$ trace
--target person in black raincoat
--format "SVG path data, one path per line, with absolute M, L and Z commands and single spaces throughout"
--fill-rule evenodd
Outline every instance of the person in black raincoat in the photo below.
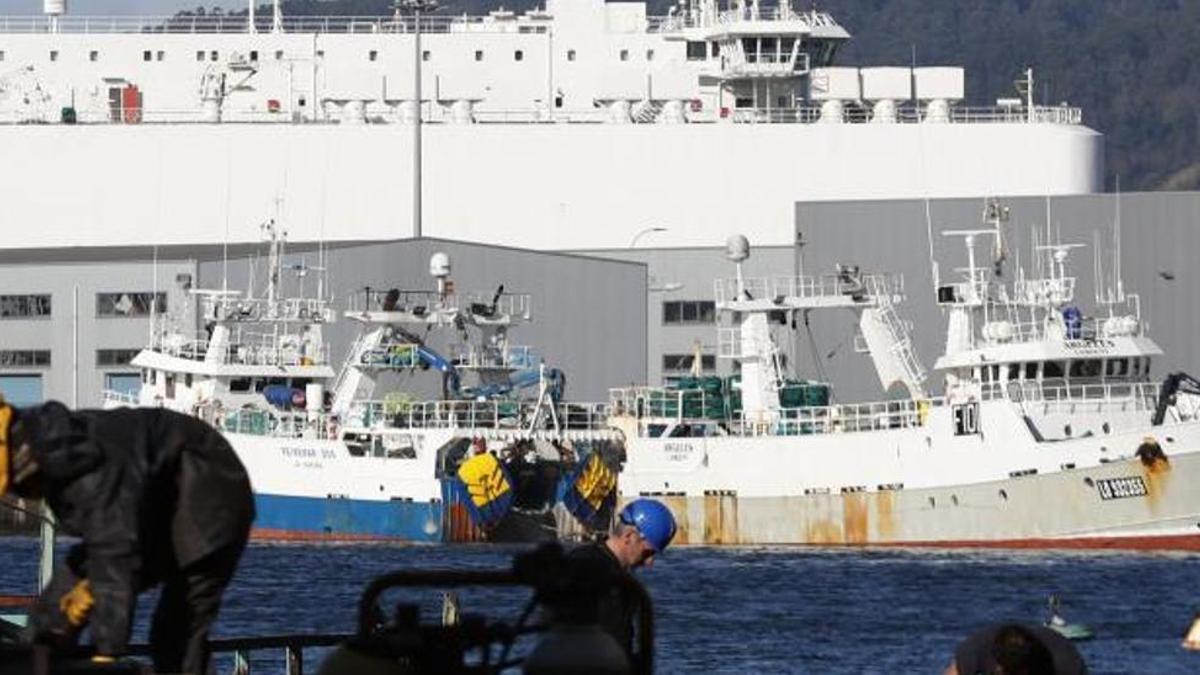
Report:
M 207 635 L 248 538 L 255 510 L 247 472 L 230 446 L 214 428 L 195 418 L 163 409 L 70 410 L 56 401 L 25 409 L 12 408 L 0 400 L 0 494 L 8 490 L 23 498 L 45 499 L 63 531 L 79 537 L 31 612 L 30 625 L 35 641 L 61 647 L 74 645 L 85 625 L 89 624 L 98 662 L 110 661 L 126 652 L 138 593 L 161 583 L 162 591 L 152 622 L 150 640 L 155 671 L 171 673 L 205 673 L 208 664 Z

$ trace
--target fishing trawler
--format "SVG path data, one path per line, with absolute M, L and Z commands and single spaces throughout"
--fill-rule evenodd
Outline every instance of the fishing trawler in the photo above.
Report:
M 965 243 L 967 264 L 959 281 L 943 283 L 934 263 L 937 302 L 947 316 L 945 349 L 932 371 L 944 381 L 944 394 L 930 394 L 930 379 L 914 352 L 906 323 L 896 313 L 903 280 L 844 266 L 830 276 L 769 279 L 744 278 L 740 269 L 750 250 L 744 237 L 731 239 L 727 255 L 737 266 L 736 278 L 716 281 L 716 307 L 733 325 L 718 328 L 719 356 L 740 363 L 740 374 L 727 379 L 697 377 L 668 388 L 627 388 L 612 391 L 612 421 L 627 434 L 628 458 L 619 489 L 625 500 L 649 494 L 665 501 L 678 517 L 681 541 L 711 544 L 817 544 L 1051 547 L 1200 548 L 1200 422 L 1197 418 L 1200 383 L 1178 372 L 1161 384 L 1151 380 L 1151 360 L 1162 352 L 1146 334 L 1138 297 L 1122 288 L 1118 252 L 1107 280 L 1097 273 L 1095 314 L 1081 311 L 1066 261 L 1076 245 L 1052 241 L 1050 234 L 1035 239 L 1033 272 L 1010 269 L 1002 236 L 1008 211 L 993 200 L 985 212 L 986 228 L 942 233 Z M 903 390 L 904 396 L 870 403 L 837 403 L 827 383 L 785 379 L 769 318 L 774 312 L 852 311 L 883 387 Z M 991 264 L 979 265 L 975 247 L 990 242 Z
M 364 290 L 344 315 L 362 328 L 339 370 L 333 366 L 322 330 L 336 315 L 321 286 L 314 298 L 282 296 L 283 232 L 272 221 L 262 227 L 270 249 L 265 297 L 231 290 L 193 290 L 205 328 L 204 336 L 186 335 L 170 317 L 156 317 L 153 342 L 131 362 L 143 372 L 143 385 L 134 397 L 107 391 L 106 405 L 162 406 L 206 419 L 225 434 L 249 472 L 256 498 L 255 537 L 275 539 L 396 539 L 418 541 L 537 540 L 577 534 L 607 522 L 615 499 L 615 470 L 623 453 L 618 434 L 604 425 L 603 404 L 566 403 L 562 398 L 565 379 L 560 371 L 544 366 L 530 348 L 510 343 L 508 328 L 532 317 L 530 296 L 497 291 L 489 296 L 454 291 L 448 256 L 436 253 L 431 264 L 439 282 L 437 291 Z M 377 384 L 391 373 L 413 374 L 423 369 L 441 375 L 443 398 L 430 401 L 400 390 L 378 391 Z M 452 355 L 440 354 L 417 330 L 453 332 Z

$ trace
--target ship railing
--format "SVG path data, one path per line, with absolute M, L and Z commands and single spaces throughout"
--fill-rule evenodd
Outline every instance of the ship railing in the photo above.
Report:
M 734 417 L 731 432 L 736 435 L 755 436 L 801 435 L 847 433 L 915 428 L 926 426 L 931 409 L 942 404 L 941 399 L 902 400 L 789 408 L 783 408 L 768 414 L 739 412 Z
M 553 417 L 557 419 L 562 430 L 602 430 L 608 427 L 607 405 L 600 403 L 559 403 L 554 406 L 554 416 L 550 415 L 548 408 L 533 401 L 505 400 L 443 400 L 439 401 L 357 401 L 352 403 L 344 425 L 368 428 L 377 427 L 411 429 L 462 429 L 527 430 L 542 431 L 553 428 Z
M 1110 409 L 1116 407 L 1121 409 L 1147 412 L 1155 410 L 1161 386 L 1158 382 L 1112 382 L 1088 384 L 1073 384 L 1068 381 L 1061 380 L 1052 384 L 1016 381 L 983 383 L 981 387 L 981 399 L 986 400 L 1007 399 L 1017 404 L 1041 406 L 1044 412 L 1065 409 L 1069 412 Z
M 453 350 L 448 354 L 457 369 L 486 369 L 490 368 L 509 369 L 525 369 L 537 367 L 539 363 L 537 356 L 533 349 L 528 346 L 521 345 L 502 348 L 461 348 Z
M 208 405 L 197 410 L 198 416 L 223 432 L 284 438 L 306 438 L 315 439 L 328 437 L 330 418 L 324 413 L 315 411 L 266 409 L 256 408 L 228 410 Z
M 515 319 L 529 320 L 532 316 L 532 295 L 519 293 L 455 292 L 440 293 L 436 291 L 424 290 L 379 289 L 367 288 L 352 295 L 347 303 L 346 315 L 387 311 L 403 312 L 419 316 L 450 312 L 465 312 L 475 319 L 485 323 L 490 320 Z
M 1071 125 L 1082 124 L 1082 108 L 1063 106 L 1036 106 L 1032 118 L 1025 109 L 999 106 L 981 107 L 953 106 L 943 113 L 936 113 L 927 107 L 903 106 L 895 109 L 895 117 L 888 123 L 905 124 L 928 123 L 971 124 L 1007 123 L 1017 124 L 1032 123 Z M 839 118 L 831 119 L 819 107 L 809 106 L 770 108 L 736 108 L 728 113 L 730 120 L 736 123 L 765 124 L 782 124 L 832 122 L 851 124 L 870 123 L 874 121 L 870 108 L 848 105 L 843 108 Z
M 135 407 L 139 406 L 140 400 L 137 392 L 129 392 L 110 389 L 104 389 L 101 393 L 103 408 L 124 407 Z
M 714 281 L 714 296 L 718 307 L 730 302 L 741 300 L 785 299 L 792 298 L 803 300 L 824 298 L 861 297 L 865 299 L 874 295 L 903 292 L 903 279 L 898 275 L 873 274 L 849 276 L 834 274 L 815 276 L 748 277 L 742 279 L 741 286 L 748 297 L 739 297 L 739 281 L 735 278 L 721 278 Z
M 640 418 L 674 419 L 680 421 L 687 419 L 725 420 L 728 416 L 725 397 L 719 392 L 710 392 L 703 389 L 673 389 L 643 386 L 611 389 L 609 400 L 609 414 L 613 416 L 623 416 L 628 415 Z
M 127 108 L 116 112 L 108 108 L 75 108 L 73 124 L 410 124 L 410 113 L 399 104 L 365 98 L 356 100 L 366 103 L 357 118 L 349 118 L 332 100 L 315 115 L 286 109 L 283 105 L 251 109 L 224 107 L 215 120 L 212 111 L 200 106 L 184 108 Z M 1024 112 L 1002 107 L 984 108 L 951 107 L 945 117 L 934 118 L 922 108 L 899 108 L 890 123 L 905 124 L 921 123 L 980 124 L 993 123 L 1078 125 L 1082 123 L 1081 108 L 1039 107 L 1032 118 Z M 837 122 L 855 124 L 872 122 L 871 112 L 864 107 L 846 106 L 838 119 L 830 120 L 818 107 L 801 107 L 724 109 L 720 111 L 684 109 L 687 123 L 802 124 Z M 636 123 L 631 119 L 617 120 L 607 107 L 548 110 L 541 106 L 514 108 L 474 108 L 466 123 L 493 124 L 601 124 Z M 61 108 L 45 103 L 33 103 L 0 111 L 0 124 L 44 124 L 61 122 Z M 423 120 L 434 125 L 463 123 L 448 105 L 426 105 Z
M 218 363 L 229 365 L 268 366 L 309 366 L 330 364 L 330 353 L 328 345 L 322 345 L 318 348 L 304 344 L 299 336 L 290 334 L 281 336 L 270 333 L 240 332 L 218 351 Z M 151 347 L 156 351 L 174 357 L 204 362 L 208 357 L 212 342 L 206 337 L 189 338 L 176 333 L 156 338 Z
M 65 15 L 52 19 L 44 15 L 16 16 L 0 16 L 0 33 L 27 34 L 68 33 L 99 34 L 244 34 L 251 32 L 248 18 L 243 15 L 205 14 L 201 15 L 179 14 L 174 16 L 97 16 Z M 282 32 L 305 34 L 390 34 L 415 32 L 416 25 L 412 17 L 370 16 L 284 16 L 281 25 Z M 509 21 L 499 21 L 489 16 L 441 15 L 427 15 L 420 18 L 421 33 L 482 32 L 546 32 L 546 21 L 518 17 Z M 267 34 L 273 31 L 272 17 L 260 14 L 255 21 L 254 32 Z
M 238 298 L 205 296 L 202 305 L 202 317 L 224 321 L 249 322 L 328 323 L 335 319 L 328 301 L 315 298 L 285 298 L 273 300 L 262 298 Z
M 688 29 L 718 27 L 754 21 L 785 22 L 808 27 L 835 28 L 840 26 L 829 13 L 817 11 L 798 11 L 790 7 L 788 3 L 783 2 L 774 6 L 747 6 L 740 10 L 725 10 L 712 14 L 698 11 L 688 12 L 666 16 L 653 16 L 647 18 L 648 31 L 654 33 L 663 33 L 676 32 Z

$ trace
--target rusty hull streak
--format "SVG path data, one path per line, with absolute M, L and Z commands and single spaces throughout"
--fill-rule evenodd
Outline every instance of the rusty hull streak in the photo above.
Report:
M 805 521 L 805 530 L 804 543 L 823 545 L 844 543 L 843 530 L 843 523 L 841 517 L 835 520 L 831 512 L 833 504 L 833 497 L 828 495 L 805 497 L 812 506 L 808 517 Z
M 693 540 L 689 524 L 689 512 L 687 498 L 683 496 L 665 496 L 656 498 L 669 509 L 675 519 L 677 528 L 673 544 L 689 544 L 702 543 Z
M 1136 462 L 1140 467 L 1143 478 L 1146 484 L 1147 492 L 1146 498 L 1152 511 L 1157 511 L 1163 496 L 1169 486 L 1169 481 L 1171 473 L 1171 464 L 1165 457 L 1154 458 L 1149 467 L 1143 462 Z
M 876 540 L 883 542 L 890 541 L 895 538 L 895 522 L 894 517 L 895 491 L 887 490 L 873 493 L 875 508 L 875 524 Z
M 704 499 L 704 543 L 723 545 L 738 543 L 737 512 L 736 497 L 729 495 L 705 494 Z
M 863 493 L 843 493 L 842 499 L 844 541 L 848 544 L 865 544 L 868 540 L 868 519 L 869 511 L 867 505 L 867 495 Z

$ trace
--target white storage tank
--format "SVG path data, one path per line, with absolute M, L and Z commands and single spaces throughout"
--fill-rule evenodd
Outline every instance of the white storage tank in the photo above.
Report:
M 861 98 L 860 76 L 858 68 L 850 67 L 827 67 L 812 69 L 810 76 L 810 99 L 816 101 L 841 100 L 848 100 L 855 101 Z
M 965 78 L 964 69 L 960 67 L 918 67 L 913 70 L 913 78 L 916 98 L 925 101 L 937 100 L 956 101 L 962 101 L 965 95 Z
M 875 67 L 861 69 L 862 87 L 862 99 L 871 101 L 882 100 L 904 100 L 912 98 L 912 89 L 911 70 L 906 67 Z

